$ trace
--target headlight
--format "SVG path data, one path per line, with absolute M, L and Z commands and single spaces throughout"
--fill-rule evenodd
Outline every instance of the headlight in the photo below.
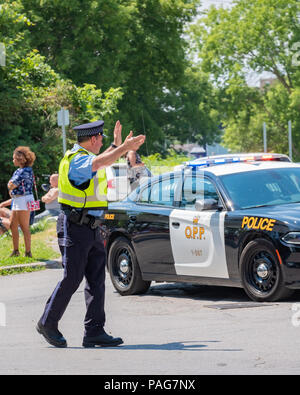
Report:
M 300 232 L 291 232 L 289 233 L 288 233 L 281 239 L 285 242 L 291 244 L 300 244 Z

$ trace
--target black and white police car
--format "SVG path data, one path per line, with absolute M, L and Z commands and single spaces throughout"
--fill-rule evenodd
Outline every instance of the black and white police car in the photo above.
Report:
M 181 282 L 189 282 L 202 284 L 243 287 L 250 298 L 257 301 L 276 301 L 290 296 L 294 290 L 300 288 L 300 165 L 283 160 L 274 159 L 271 153 L 257 160 L 234 157 L 206 161 L 194 166 L 186 166 L 180 171 L 153 177 L 141 185 L 122 202 L 109 204 L 108 210 L 104 215 L 105 244 L 108 255 L 108 268 L 114 288 L 122 295 L 128 295 L 146 292 L 152 281 Z

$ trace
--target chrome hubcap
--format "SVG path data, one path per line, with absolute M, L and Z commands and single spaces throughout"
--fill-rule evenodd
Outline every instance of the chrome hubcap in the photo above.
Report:
M 130 253 L 126 247 L 120 246 L 122 247 L 115 250 L 112 259 L 114 263 L 112 269 L 112 273 L 115 281 L 118 287 L 125 289 L 130 286 L 133 277 L 133 273 L 132 262 Z
M 128 260 L 124 259 L 120 262 L 119 266 L 120 264 L 120 270 L 123 274 L 127 274 L 128 273 L 130 269 L 129 268 L 129 264 Z
M 268 269 L 267 265 L 264 263 L 260 264 L 257 268 L 257 274 L 260 278 L 265 279 L 267 277 L 268 277 L 269 272 Z

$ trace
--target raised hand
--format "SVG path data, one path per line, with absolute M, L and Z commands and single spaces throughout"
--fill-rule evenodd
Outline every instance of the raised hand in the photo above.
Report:
M 135 137 L 133 137 L 133 133 L 131 130 L 129 134 L 126 138 L 124 142 L 124 145 L 128 151 L 132 150 L 135 151 L 144 143 L 146 136 L 142 135 L 139 135 Z
M 118 120 L 115 125 L 114 132 L 114 143 L 117 147 L 118 146 L 122 144 L 122 126 L 119 120 Z

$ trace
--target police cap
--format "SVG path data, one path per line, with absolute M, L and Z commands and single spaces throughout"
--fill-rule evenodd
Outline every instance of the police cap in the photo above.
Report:
M 73 128 L 77 133 L 77 137 L 81 137 L 88 136 L 88 137 L 101 134 L 103 137 L 107 137 L 103 132 L 104 121 L 103 120 L 99 120 L 91 123 L 88 123 L 77 126 Z

